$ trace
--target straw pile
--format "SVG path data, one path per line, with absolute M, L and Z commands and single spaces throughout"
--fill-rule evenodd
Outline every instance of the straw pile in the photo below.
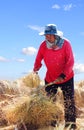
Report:
M 22 98 L 17 104 L 13 105 L 11 105 L 11 109 L 7 108 L 5 110 L 6 120 L 11 124 L 17 124 L 19 130 L 23 129 L 23 126 L 27 126 L 25 127 L 30 130 L 34 130 L 40 128 L 44 128 L 42 127 L 48 126 L 50 125 L 52 120 L 57 120 L 61 121 L 63 118 L 63 110 L 62 112 L 63 108 L 58 104 L 52 103 L 50 100 L 45 97 L 41 95 L 42 96 L 35 95 L 33 96 L 30 97 L 32 98 L 26 97 L 22 102 Z
M 39 75 L 33 72 L 30 73 L 26 76 L 23 78 L 23 82 L 25 85 L 26 86 L 33 88 L 35 88 L 39 86 L 40 84 L 40 79 Z

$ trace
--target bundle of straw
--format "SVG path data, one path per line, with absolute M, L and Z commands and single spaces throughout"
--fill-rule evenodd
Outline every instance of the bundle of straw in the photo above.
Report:
M 27 113 L 27 110 L 29 106 L 30 100 L 29 96 L 24 96 L 26 97 L 22 97 L 15 99 L 14 103 L 9 104 L 8 106 L 4 108 L 4 111 L 6 119 L 10 124 L 13 123 L 17 123 L 23 121 L 21 120 L 26 120 L 24 119 Z
M 27 99 L 23 101 L 25 102 L 22 103 L 18 102 L 20 103 L 12 107 L 11 105 L 11 109 L 7 109 L 6 112 L 6 120 L 11 123 L 18 124 L 16 123 L 22 124 L 22 123 L 26 124 L 26 127 L 30 130 L 34 129 L 35 128 L 42 128 L 46 126 L 49 126 L 50 125 L 52 120 L 58 120 L 62 119 L 63 113 L 61 106 L 58 104 L 53 103 L 48 99 L 45 97 L 41 95 L 42 96 L 34 95 L 36 96 L 32 96 L 31 99 Z
M 35 88 L 39 86 L 40 84 L 40 79 L 39 75 L 33 72 L 30 73 L 26 76 L 23 78 L 23 82 L 25 85 L 26 86 L 33 88 Z

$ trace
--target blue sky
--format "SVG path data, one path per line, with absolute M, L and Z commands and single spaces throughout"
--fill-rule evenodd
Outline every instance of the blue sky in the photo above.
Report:
M 41 32 L 46 24 L 48 24 L 52 23 L 57 25 L 57 29 L 63 32 L 63 36 L 70 40 L 73 49 L 75 60 L 74 70 L 75 72 L 75 80 L 84 80 L 84 0 L 75 0 L 77 1 L 69 0 L 20 0 L 0 0 L 0 79 L 14 80 L 18 78 L 22 77 L 27 74 L 28 74 L 28 72 L 32 71 L 35 58 L 38 48 L 40 44 L 44 39 L 44 37 L 43 36 L 39 36 L 39 32 Z M 46 71 L 44 64 L 43 67 L 40 69 L 39 74 L 40 78 L 43 79 L 45 75 L 45 71 Z

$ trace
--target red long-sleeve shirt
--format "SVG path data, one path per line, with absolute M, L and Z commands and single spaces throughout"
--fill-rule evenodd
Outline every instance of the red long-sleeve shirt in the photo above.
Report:
M 46 41 L 43 41 L 40 46 L 35 60 L 34 67 L 34 71 L 38 71 L 41 67 L 42 65 L 41 61 L 42 62 L 43 59 L 44 61 L 44 62 L 46 66 L 47 70 L 46 74 L 45 79 L 47 82 L 51 82 L 55 80 L 62 74 L 64 74 L 66 77 L 64 81 L 62 82 L 65 82 L 71 78 L 72 78 L 74 74 L 73 69 L 74 62 L 74 58 L 71 46 L 68 40 L 65 39 L 63 44 L 62 48 L 60 48 L 56 50 L 52 49 L 48 49 L 46 45 Z

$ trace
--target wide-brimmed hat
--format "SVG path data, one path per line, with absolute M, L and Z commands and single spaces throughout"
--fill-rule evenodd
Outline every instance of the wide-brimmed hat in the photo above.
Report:
M 57 30 L 57 28 L 55 24 L 48 24 L 47 26 L 46 24 L 44 31 L 39 33 L 39 35 L 43 36 L 44 35 L 51 34 L 52 35 L 63 36 L 63 33 L 62 32 Z

